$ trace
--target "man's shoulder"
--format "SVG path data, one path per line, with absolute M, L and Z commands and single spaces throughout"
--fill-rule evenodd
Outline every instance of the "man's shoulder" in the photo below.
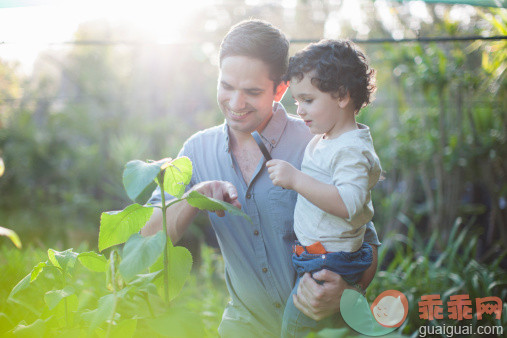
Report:
M 310 132 L 309 128 L 305 125 L 304 121 L 298 116 L 290 114 L 287 113 L 287 120 L 286 131 L 297 134 L 298 135 L 306 140 L 310 140 L 313 136 Z
M 221 123 L 221 125 L 214 126 L 197 132 L 192 135 L 187 139 L 186 143 L 199 143 L 208 142 L 214 139 L 218 141 L 222 138 L 224 140 L 226 136 L 225 125 Z

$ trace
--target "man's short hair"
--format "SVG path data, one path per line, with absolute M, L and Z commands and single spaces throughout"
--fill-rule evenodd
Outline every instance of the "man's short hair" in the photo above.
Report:
M 365 54 L 352 42 L 345 40 L 322 40 L 317 43 L 312 43 L 300 51 L 290 58 L 288 70 L 284 80 L 289 82 L 293 77 L 301 81 L 306 74 L 312 73 L 311 83 L 323 92 L 327 92 L 334 96 L 343 97 L 348 92 L 354 104 L 355 111 L 357 112 L 371 102 L 372 96 L 376 89 L 375 80 L 375 70 L 369 67 Z
M 231 56 L 245 56 L 261 60 L 269 66 L 270 74 L 270 78 L 274 83 L 274 90 L 282 82 L 282 78 L 287 69 L 288 63 L 288 58 L 289 42 L 283 32 L 266 21 L 258 20 L 245 20 L 233 26 L 224 38 L 221 44 L 219 53 L 220 67 L 224 58 Z

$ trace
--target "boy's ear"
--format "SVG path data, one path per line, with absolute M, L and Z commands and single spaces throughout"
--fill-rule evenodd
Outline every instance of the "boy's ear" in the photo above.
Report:
M 348 105 L 351 101 L 350 94 L 348 90 L 340 97 L 339 95 L 338 99 L 339 107 L 343 109 L 348 106 Z
M 284 82 L 282 81 L 277 87 L 275 91 L 275 96 L 274 100 L 275 102 L 279 102 L 281 101 L 289 86 L 289 82 Z

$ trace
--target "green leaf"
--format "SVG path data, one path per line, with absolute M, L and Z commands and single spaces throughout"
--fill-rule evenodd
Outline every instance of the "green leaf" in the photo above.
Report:
M 189 250 L 184 247 L 178 246 L 175 247 L 168 243 L 168 273 L 169 291 L 169 300 L 173 299 L 179 294 L 185 283 L 190 273 L 192 265 L 192 256 Z M 164 270 L 164 266 L 163 259 L 163 255 L 161 255 L 155 264 L 151 265 L 150 271 Z M 154 283 L 158 288 L 163 290 L 163 277 L 164 271 L 161 272 L 160 277 Z
M 161 270 L 150 273 L 144 274 L 137 274 L 134 280 L 132 280 L 129 284 L 130 286 L 139 287 L 143 287 L 149 284 L 150 283 L 155 279 L 161 275 L 162 271 L 163 270 Z
M 30 274 L 30 283 L 37 279 L 37 278 L 44 268 L 48 266 L 48 262 L 39 262 L 32 270 Z
M 168 312 L 154 319 L 147 319 L 146 322 L 149 327 L 157 333 L 163 336 L 178 337 L 205 337 L 204 327 L 201 318 L 196 314 L 188 312 L 182 311 L 179 309 L 170 309 Z
M 148 163 L 138 160 L 127 162 L 123 175 L 123 184 L 129 198 L 135 202 L 142 204 L 146 203 L 154 189 L 156 188 L 155 178 L 159 174 L 163 163 L 157 162 Z
M 44 299 L 45 301 L 48 306 L 49 310 L 51 310 L 55 308 L 61 300 L 75 293 L 75 292 L 74 288 L 70 286 L 66 286 L 65 288 L 61 290 L 57 290 L 49 291 L 44 295 Z
M 30 273 L 24 277 L 11 291 L 8 297 L 8 298 L 12 298 L 15 294 L 25 289 L 30 285 L 31 273 Z
M 72 251 L 72 249 L 68 249 L 64 251 L 56 251 L 52 249 L 48 249 L 48 256 L 51 263 L 55 266 L 62 269 L 62 270 L 67 272 L 68 270 L 73 268 L 78 255 L 78 253 Z
M 107 248 L 119 244 L 124 243 L 133 234 L 139 232 L 149 219 L 153 212 L 153 208 L 148 207 L 144 207 L 138 204 L 133 204 L 121 211 L 112 211 L 102 213 L 101 217 L 99 237 L 99 251 L 102 251 Z
M 185 188 L 190 182 L 192 175 L 192 171 L 193 169 L 191 160 L 187 157 L 181 157 L 172 161 L 169 165 L 165 170 L 163 184 L 164 182 L 164 191 L 177 198 L 181 198 L 185 192 Z
M 12 230 L 7 228 L 5 228 L 0 226 L 0 236 L 5 236 L 9 238 L 18 249 L 21 249 L 22 245 L 18 235 Z M 0 173 L 1 171 L 1 166 L 0 168 Z
M 39 337 L 43 337 L 45 333 L 46 329 L 46 322 L 41 319 L 36 319 L 32 324 L 28 325 L 23 324 L 24 321 L 16 326 L 12 331 L 12 334 L 17 337 L 25 337 L 30 338 Z
M 97 327 L 110 318 L 113 314 L 115 302 L 114 294 L 109 294 L 100 298 L 98 304 L 98 308 L 94 310 L 82 313 L 82 317 L 84 321 L 90 322 L 89 327 L 89 333 L 93 332 Z
M 91 252 L 86 252 L 78 254 L 78 259 L 81 264 L 88 269 L 92 271 L 99 272 L 105 272 L 107 269 L 108 264 L 107 263 L 107 259 L 102 255 L 95 253 L 97 252 L 89 251 Z
M 166 238 L 162 231 L 160 231 L 156 234 L 148 237 L 144 237 L 139 234 L 133 234 L 126 243 L 123 252 L 123 258 L 119 266 L 119 271 L 127 282 L 133 279 L 138 274 L 146 270 L 157 261 L 157 259 L 161 254 L 164 248 Z
M 246 214 L 239 209 L 230 204 L 229 203 L 205 196 L 196 191 L 191 191 L 185 199 L 186 199 L 189 204 L 202 210 L 215 211 L 219 210 L 223 210 L 228 212 L 232 215 L 238 216 L 242 216 L 250 222 L 252 222 L 251 218 Z

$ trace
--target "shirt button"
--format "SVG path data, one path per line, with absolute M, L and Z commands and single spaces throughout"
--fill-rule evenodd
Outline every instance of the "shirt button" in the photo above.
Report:
M 271 141 L 272 144 L 275 144 L 276 141 L 273 139 Z
M 265 274 L 268 270 L 268 269 L 264 267 L 262 270 Z
M 259 235 L 259 231 L 257 230 L 255 230 L 254 233 L 255 236 L 258 236 Z
M 247 194 L 246 197 L 248 199 L 252 198 L 251 197 L 251 194 Z
M 275 302 L 275 307 L 277 308 L 281 308 L 281 304 L 277 302 L 276 304 Z

